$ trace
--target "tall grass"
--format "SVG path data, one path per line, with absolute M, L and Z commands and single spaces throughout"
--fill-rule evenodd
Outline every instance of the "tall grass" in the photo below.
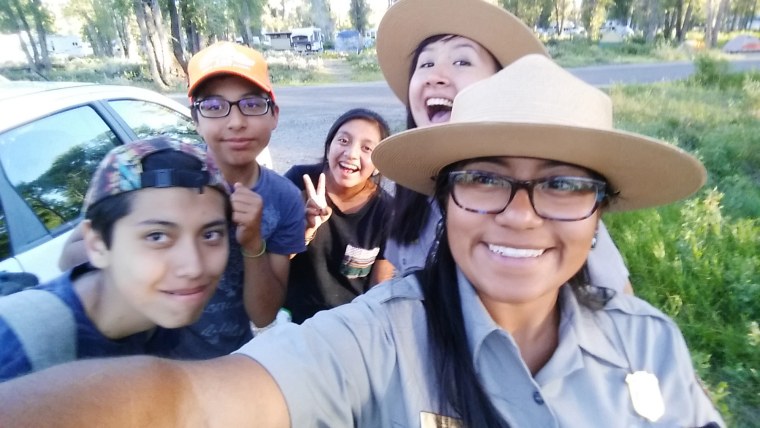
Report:
M 713 64 L 714 59 L 704 59 L 695 76 L 687 82 L 644 86 L 617 87 L 610 91 L 617 109 L 616 118 L 620 127 L 665 139 L 700 156 L 708 171 L 708 184 L 696 197 L 667 207 L 636 212 L 606 215 L 605 220 L 628 265 L 636 294 L 668 313 L 680 326 L 690 347 L 697 370 L 716 401 L 730 426 L 757 426 L 760 419 L 760 257 L 760 92 L 760 74 L 728 75 L 721 64 Z

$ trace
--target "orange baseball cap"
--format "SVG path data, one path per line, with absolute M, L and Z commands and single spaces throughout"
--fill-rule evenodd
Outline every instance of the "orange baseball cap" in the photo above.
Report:
M 213 44 L 197 52 L 190 60 L 188 67 L 188 77 L 189 81 L 188 96 L 192 99 L 194 92 L 198 86 L 209 78 L 227 74 L 239 76 L 251 82 L 268 93 L 273 101 L 275 101 L 273 89 L 269 76 L 267 62 L 260 52 L 245 46 L 230 42 L 222 41 Z

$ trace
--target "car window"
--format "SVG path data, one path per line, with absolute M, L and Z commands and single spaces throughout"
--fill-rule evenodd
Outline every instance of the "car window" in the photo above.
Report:
M 0 260 L 3 260 L 11 256 L 9 235 L 5 219 L 4 211 L 2 207 L 2 203 L 0 203 Z
M 162 105 L 142 100 L 115 100 L 108 102 L 111 106 L 137 135 L 139 139 L 147 138 L 158 135 L 164 135 L 183 140 L 191 139 L 202 143 L 202 139 L 195 130 L 194 124 L 189 116 Z
M 31 208 L 50 232 L 55 235 L 58 227 L 78 218 L 91 175 L 104 155 L 120 141 L 98 114 L 92 108 L 84 106 L 52 115 L 14 129 L 0 135 L 0 161 L 9 181 L 18 193 Z

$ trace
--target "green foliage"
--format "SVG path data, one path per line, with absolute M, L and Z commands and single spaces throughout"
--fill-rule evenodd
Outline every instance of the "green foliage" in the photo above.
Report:
M 760 218 L 760 191 L 758 171 L 760 171 L 760 123 L 757 116 L 760 109 L 760 73 L 735 74 L 734 80 L 741 83 L 740 87 L 727 89 L 694 87 L 690 82 L 658 85 L 618 87 L 612 90 L 619 125 L 626 129 L 638 130 L 676 143 L 681 147 L 697 154 L 705 164 L 708 171 L 708 187 L 717 187 L 724 195 L 723 204 L 734 217 Z
M 694 63 L 696 69 L 691 81 L 696 84 L 705 87 L 722 87 L 722 83 L 729 74 L 729 65 L 727 61 L 708 54 L 700 54 L 695 58 Z
M 379 75 L 380 69 L 374 49 L 366 49 L 357 54 L 350 54 L 346 58 L 355 74 L 360 74 Z
M 370 12 L 370 8 L 367 0 L 350 0 L 349 16 L 352 26 L 362 34 L 369 28 L 368 17 Z
M 689 82 L 641 86 L 614 87 L 611 92 L 616 108 L 618 126 L 664 139 L 697 154 L 708 169 L 708 184 L 694 199 L 658 209 L 607 215 L 605 221 L 625 258 L 636 294 L 664 311 L 678 323 L 690 347 L 695 367 L 730 426 L 754 426 L 760 414 L 760 326 L 760 175 L 760 123 L 758 119 L 760 84 L 756 74 L 748 74 L 739 79 L 739 88 L 700 87 Z
M 53 65 L 52 69 L 42 74 L 36 73 L 26 68 L 12 67 L 0 68 L 0 73 L 12 80 L 29 80 L 38 81 L 42 80 L 61 81 L 75 81 L 101 83 L 128 84 L 137 84 L 143 86 L 152 86 L 149 72 L 144 64 L 115 59 L 89 58 L 77 58 Z
M 669 60 L 681 60 L 688 59 L 688 52 L 672 49 L 666 44 L 652 44 L 644 43 L 642 39 L 631 39 L 622 43 L 610 44 L 600 44 L 585 38 L 578 38 L 570 40 L 562 40 L 550 39 L 546 44 L 552 57 L 564 67 L 575 67 L 599 64 L 651 62 L 664 59 Z
M 324 78 L 320 73 L 322 66 L 322 58 L 317 55 L 309 55 L 301 54 L 291 51 L 270 51 L 267 56 L 271 80 L 276 85 L 288 84 L 295 85 L 301 84 L 316 83 L 324 80 Z

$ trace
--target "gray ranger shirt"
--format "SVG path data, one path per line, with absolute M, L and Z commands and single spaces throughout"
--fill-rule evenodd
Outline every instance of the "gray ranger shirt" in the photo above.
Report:
M 460 272 L 458 279 L 467 333 L 476 371 L 495 407 L 513 427 L 698 427 L 713 421 L 724 427 L 722 419 L 698 383 L 685 342 L 676 325 L 662 313 L 640 299 L 619 293 L 603 309 L 595 311 L 579 304 L 569 285 L 562 286 L 559 297 L 561 315 L 558 346 L 550 360 L 534 377 L 527 368 L 512 337 L 492 320 L 469 282 Z M 421 418 L 443 413 L 437 401 L 438 386 L 432 372 L 422 294 L 414 275 L 380 284 L 349 304 L 320 313 L 300 326 L 292 324 L 281 325 L 255 338 L 237 352 L 250 356 L 264 366 L 275 379 L 285 396 L 293 427 L 421 427 Z M 631 390 L 648 399 L 657 394 L 659 388 L 665 413 L 653 423 L 634 409 Z M 625 379 L 636 372 L 648 373 L 644 378 L 657 380 L 659 386 L 633 381 L 638 385 L 630 389 Z

